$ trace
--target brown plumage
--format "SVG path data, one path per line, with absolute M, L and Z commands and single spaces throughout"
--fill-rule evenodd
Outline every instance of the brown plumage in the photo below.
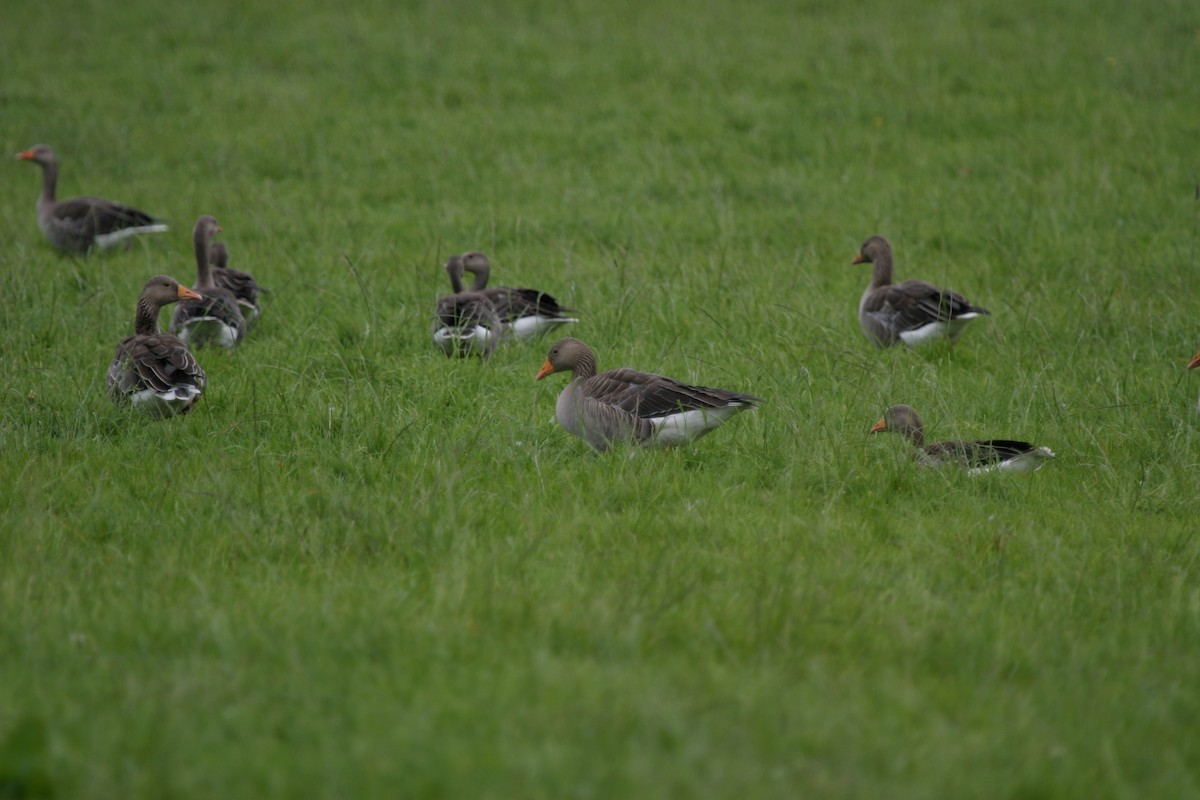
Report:
M 226 348 L 232 348 L 244 337 L 247 326 L 236 299 L 229 290 L 217 286 L 209 260 L 209 247 L 212 237 L 221 230 L 215 218 L 207 214 L 198 218 L 193 230 L 193 240 L 197 279 L 194 285 L 196 290 L 203 295 L 203 299 L 180 302 L 171 320 L 170 330 L 190 345 L 198 347 L 211 343 Z
M 872 236 L 865 241 L 852 264 L 871 263 L 875 266 L 870 283 L 860 299 L 859 318 L 861 329 L 878 347 L 887 347 L 902 341 L 912 347 L 944 337 L 956 341 L 969 320 L 990 313 L 987 309 L 972 305 L 962 294 L 918 280 L 909 280 L 899 284 L 892 284 L 893 264 L 890 244 L 882 236 Z
M 592 350 L 580 340 L 568 337 L 559 340 L 551 347 L 547 358 L 535 379 L 540 380 L 549 374 L 566 370 L 572 372 L 572 378 L 556 402 L 556 418 L 565 429 L 602 451 L 616 441 L 667 446 L 687 443 L 703 436 L 740 411 L 755 407 L 762 399 L 751 395 L 711 388 L 688 385 L 660 375 L 622 368 L 597 374 L 596 359 Z
M 221 242 L 211 242 L 209 250 L 209 261 L 212 268 L 212 278 L 216 286 L 229 291 L 234 297 L 248 326 L 252 325 L 260 315 L 260 308 L 258 304 L 258 297 L 261 289 L 251 274 L 228 266 L 229 257 L 226 245 Z
M 83 253 L 94 247 L 101 249 L 113 246 L 137 234 L 162 232 L 168 230 L 166 226 L 147 213 L 136 208 L 102 198 L 87 196 L 61 200 L 56 199 L 58 168 L 56 157 L 50 145 L 39 144 L 17 154 L 15 158 L 36 163 L 42 168 L 43 184 L 37 205 L 37 218 L 39 227 L 48 242 L 63 252 Z
M 115 402 L 128 401 L 136 408 L 154 416 L 164 416 L 187 413 L 199 399 L 206 382 L 205 374 L 184 342 L 172 334 L 161 332 L 158 327 L 158 316 L 164 305 L 187 299 L 201 299 L 199 294 L 183 286 L 170 276 L 158 275 L 146 282 L 137 302 L 135 320 L 135 334 L 120 341 L 106 377 L 109 392 Z
M 924 445 L 924 426 L 915 409 L 904 403 L 890 406 L 870 430 L 872 434 L 886 431 L 897 432 L 907 437 L 917 449 L 920 460 L 931 466 L 951 464 L 967 468 L 974 473 L 996 470 L 1011 471 L 1035 471 L 1043 465 L 1043 461 L 1054 457 L 1054 453 L 1045 447 L 1039 447 L 1023 441 L 998 439 L 965 441 L 950 440 Z

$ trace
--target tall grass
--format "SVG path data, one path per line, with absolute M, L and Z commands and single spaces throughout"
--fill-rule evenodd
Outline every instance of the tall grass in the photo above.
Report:
M 0 228 L 0 793 L 70 797 L 261 796 L 632 797 L 687 796 L 1198 796 L 1198 705 L 1197 384 L 1182 369 L 1197 347 L 1197 18 L 1186 3 L 848 4 L 416 3 L 164 6 L 60 2 L 8 8 L 0 39 L 0 135 L 10 152 L 48 141 L 61 158 L 60 195 L 107 195 L 169 218 L 172 233 L 99 258 L 62 258 L 40 239 L 32 213 L 39 177 L 25 164 L 6 166 Z M 766 402 L 687 450 L 595 453 L 552 421 L 559 376 L 532 381 L 550 343 L 500 348 L 488 364 L 444 359 L 428 338 L 446 255 L 478 247 L 492 256 L 496 283 L 541 287 L 585 315 L 576 332 L 607 367 L 630 366 L 762 396 Z M 109 403 L 102 376 L 146 277 L 164 271 L 191 280 L 190 224 L 203 212 L 219 218 L 232 261 L 270 288 L 261 322 L 235 353 L 200 352 L 211 385 L 188 418 L 154 423 Z M 854 312 L 868 273 L 849 263 L 863 239 L 878 232 L 894 243 L 898 275 L 949 284 L 992 311 L 952 349 L 876 351 L 859 332 Z M 1051 447 L 1059 457 L 1036 475 L 986 477 L 916 469 L 906 442 L 865 431 L 895 401 L 915 405 L 934 438 L 1014 436 Z

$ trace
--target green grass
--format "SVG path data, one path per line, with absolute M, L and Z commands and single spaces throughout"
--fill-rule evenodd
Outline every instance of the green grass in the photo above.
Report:
M 8 153 L 48 141 L 62 159 L 61 194 L 101 193 L 171 219 L 172 232 L 119 253 L 78 260 L 51 251 L 35 228 L 36 169 L 7 164 L 0 216 L 0 796 L 117 797 L 1200 797 L 1200 599 L 1197 384 L 1182 368 L 1198 347 L 1200 18 L 1189 3 L 824 3 L 459 3 L 150 4 L 133 3 L 28 3 L 7 9 L 0 33 L 0 136 Z M 585 313 L 577 331 L 606 367 L 631 366 L 762 396 L 765 402 L 688 450 L 595 454 L 552 421 L 561 376 L 532 381 L 550 342 L 503 348 L 486 364 L 445 360 L 428 339 L 445 256 L 476 247 L 492 255 L 496 282 L 540 287 Z M 200 352 L 211 385 L 190 417 L 157 423 L 112 406 L 102 379 L 145 278 L 163 271 L 191 281 L 190 227 L 200 213 L 218 216 L 233 260 L 271 289 L 260 324 L 236 353 Z M 859 332 L 854 311 L 868 274 L 848 262 L 872 233 L 892 239 L 899 275 L 949 283 L 994 312 L 951 350 L 877 352 Z M 915 468 L 905 442 L 865 430 L 894 401 L 918 407 L 933 437 L 1018 437 L 1051 447 L 1059 457 L 1037 475 L 976 477 Z

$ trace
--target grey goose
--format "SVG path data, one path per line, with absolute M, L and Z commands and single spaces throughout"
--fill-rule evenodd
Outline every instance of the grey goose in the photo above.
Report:
M 477 355 L 486 359 L 498 344 L 503 333 L 504 326 L 490 299 L 482 293 L 462 290 L 463 261 L 462 256 L 456 255 L 450 257 L 444 267 L 450 277 L 454 294 L 440 298 L 437 304 L 433 330 L 433 343 L 449 357 Z
M 166 232 L 167 226 L 145 212 L 133 207 L 98 197 L 86 196 L 62 200 L 56 198 L 58 166 L 54 152 L 49 145 L 39 144 L 17 154 L 15 158 L 38 164 L 42 171 L 42 190 L 37 203 L 37 222 L 46 240 L 57 249 L 70 253 L 84 253 L 92 248 L 103 249 L 111 248 L 139 234 Z
M 201 295 L 185 287 L 169 276 L 160 275 L 147 280 L 136 304 L 135 333 L 119 343 L 106 375 L 108 390 L 115 402 L 129 402 L 134 407 L 152 416 L 160 417 L 188 413 L 200 398 L 206 382 L 205 374 L 185 343 L 177 337 L 159 330 L 158 319 L 162 306 L 182 300 L 199 300 Z
M 893 262 L 891 246 L 882 236 L 872 236 L 864 242 L 851 264 L 872 263 L 874 267 L 870 283 L 860 298 L 859 317 L 860 326 L 867 337 L 879 347 L 886 347 L 902 342 L 910 346 L 918 346 L 944 337 L 956 342 L 969 321 L 981 315 L 991 314 L 987 309 L 974 305 L 959 293 L 918 280 L 910 280 L 893 285 Z
M 487 287 L 490 275 L 490 261 L 483 252 L 472 251 L 461 255 L 463 270 L 473 275 L 473 282 L 470 291 L 482 293 L 491 301 L 507 331 L 517 339 L 523 341 L 533 339 L 563 325 L 577 323 L 578 319 L 568 316 L 574 309 L 561 306 L 553 296 L 536 289 L 503 287 Z M 451 272 L 451 281 L 455 292 L 462 292 L 461 271 L 457 276 Z
M 212 278 L 216 286 L 227 290 L 233 295 L 242 313 L 248 328 L 256 322 L 261 312 L 258 300 L 261 288 L 251 274 L 228 266 L 229 256 L 226 245 L 221 242 L 212 242 L 209 251 L 209 261 L 212 268 Z
M 905 404 L 897 404 L 888 408 L 870 430 L 871 434 L 888 431 L 896 432 L 906 436 L 917 449 L 919 458 L 925 465 L 938 466 L 949 464 L 964 467 L 974 474 L 992 471 L 1010 471 L 1031 472 L 1041 468 L 1045 461 L 1054 457 L 1052 450 L 1022 441 L 1001 439 L 968 441 L 948 440 L 926 445 L 924 441 L 924 426 L 915 409 Z
M 568 336 L 554 343 L 535 379 L 540 380 L 555 372 L 570 371 L 573 376 L 556 401 L 556 419 L 568 432 L 583 439 L 600 452 L 619 442 L 663 446 L 682 445 L 702 437 L 739 412 L 756 407 L 762 399 L 751 395 L 718 389 L 688 385 L 660 375 L 621 368 L 597 374 L 595 353 L 580 340 Z
M 197 276 L 194 288 L 203 295 L 203 299 L 183 301 L 177 307 L 171 321 L 170 330 L 191 346 L 199 347 L 211 344 L 225 348 L 232 348 L 244 337 L 247 326 L 236 299 L 228 289 L 221 288 L 215 283 L 209 259 L 209 247 L 213 236 L 222 230 L 212 215 L 203 215 L 198 218 L 193 230 L 193 243 Z

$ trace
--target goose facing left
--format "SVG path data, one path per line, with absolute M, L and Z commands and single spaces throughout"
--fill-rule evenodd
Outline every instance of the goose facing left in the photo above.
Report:
M 139 234 L 166 232 L 167 226 L 146 212 L 136 208 L 99 197 L 85 196 L 62 200 L 56 199 L 58 164 L 53 148 L 44 144 L 39 144 L 17 154 L 16 159 L 33 162 L 41 167 L 43 181 L 42 190 L 37 203 L 37 219 L 39 227 L 47 241 L 59 250 L 70 253 L 84 253 L 94 247 L 101 250 L 113 247 Z
M 597 450 L 604 451 L 616 442 L 663 446 L 683 445 L 704 436 L 739 412 L 756 407 L 762 399 L 751 395 L 719 389 L 688 385 L 664 376 L 623 367 L 598 374 L 595 353 L 580 340 L 569 337 L 558 340 L 550 349 L 547 358 L 536 377 L 538 381 L 554 372 L 571 371 L 572 378 L 556 400 L 556 416 L 559 423 L 570 433 L 585 440 Z
M 135 334 L 120 341 L 106 375 L 109 393 L 115 402 L 127 401 L 135 408 L 152 416 L 161 417 L 188 413 L 199 399 L 206 384 L 205 374 L 185 343 L 173 334 L 161 332 L 158 327 L 158 317 L 163 306 L 182 300 L 199 300 L 201 296 L 168 276 L 158 275 L 146 282 L 136 305 Z

